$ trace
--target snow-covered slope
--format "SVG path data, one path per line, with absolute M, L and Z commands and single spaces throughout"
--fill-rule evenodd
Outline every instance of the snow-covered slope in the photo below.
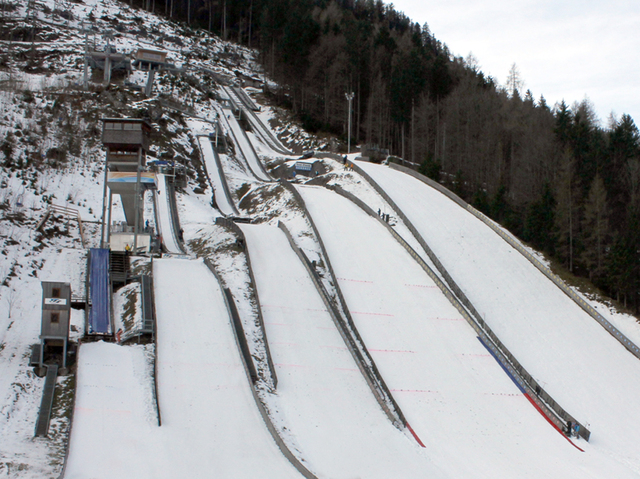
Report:
M 170 193 L 165 174 L 157 173 L 157 188 L 154 193 L 158 220 L 158 231 L 162 236 L 163 243 L 168 252 L 174 254 L 182 254 L 183 252 L 180 246 L 174 230 L 174 225 L 172 218 L 169 195 Z
M 262 169 L 279 162 L 282 151 L 265 136 L 249 133 L 215 100 L 223 84 L 235 81 L 235 70 L 251 74 L 259 70 L 254 52 L 114 0 L 66 2 L 39 0 L 4 10 L 5 31 L 22 31 L 28 5 L 36 41 L 13 40 L 0 79 L 7 88 L 0 93 L 0 338 L 0 477 L 25 478 L 58 477 L 64 458 L 75 377 L 59 377 L 49 438 L 32 438 L 44 381 L 27 366 L 30 346 L 38 342 L 42 280 L 71 282 L 75 298 L 82 299 L 85 258 L 76 219 L 53 215 L 38 232 L 34 228 L 51 203 L 76 209 L 83 222 L 87 248 L 100 245 L 105 151 L 100 142 L 101 116 L 146 117 L 156 131 L 147 158 L 174 161 L 187 167 L 188 184 L 176 197 L 188 253 L 209 258 L 234 295 L 256 368 L 264 372 L 266 351 L 240 238 L 232 228 L 215 225 L 217 217 L 232 214 L 234 199 L 239 215 L 269 224 L 245 228 L 279 379 L 278 390 L 258 379 L 256 393 L 291 451 L 321 477 L 640 477 L 640 455 L 638 362 L 492 232 L 447 199 L 405 175 L 374 165 L 362 165 L 400 204 L 501 339 L 563 406 L 591 427 L 592 439 L 582 454 L 548 425 L 523 397 L 428 278 L 383 227 L 342 198 L 316 187 L 301 190 L 321 231 L 355 322 L 390 389 L 425 448 L 390 424 L 369 391 L 303 269 L 275 224 L 284 221 L 298 244 L 315 261 L 325 288 L 334 287 L 314 236 L 295 200 Z M 150 362 L 155 346 L 128 346 L 100 343 L 82 345 L 77 364 L 77 398 L 67 477 L 300 477 L 269 434 L 244 370 L 217 281 L 200 261 L 154 260 L 161 428 L 156 425 Z M 148 98 L 116 76 L 110 86 L 102 86 L 102 72 L 96 71 L 85 90 L 82 83 L 85 26 L 92 46 L 106 47 L 102 32 L 112 32 L 111 46 L 128 55 L 143 47 L 163 51 L 182 72 L 159 73 Z M 226 204 L 217 196 L 219 211 L 211 207 L 211 184 L 219 192 L 207 147 L 198 148 L 198 136 L 210 134 L 218 117 L 232 147 L 221 156 L 217 179 L 225 179 L 231 192 Z M 329 184 L 340 184 L 383 213 L 392 213 L 387 204 L 355 173 L 328 159 Z M 271 107 L 264 105 L 252 120 L 275 124 L 290 148 L 308 149 L 316 140 L 287 122 Z M 165 196 L 159 204 L 159 222 L 170 251 L 179 253 Z M 132 292 L 115 314 L 139 317 L 139 301 Z M 71 339 L 83 337 L 84 311 L 73 309 Z M 134 262 L 132 274 L 149 274 L 148 262 Z M 135 71 L 127 80 L 144 86 L 147 73 Z M 112 221 L 125 219 L 115 197 Z M 630 336 L 640 337 L 636 323 L 629 321 Z M 399 234 L 408 235 L 406 225 L 396 224 Z M 150 203 L 144 219 L 153 219 Z
M 302 263 L 291 248 L 285 235 L 278 227 L 262 225 L 242 225 L 255 274 L 271 350 L 279 379 L 276 399 L 272 402 L 280 421 L 294 439 L 296 448 L 311 470 L 320 477 L 366 477 L 370 478 L 407 477 L 445 477 L 430 460 L 433 451 L 423 449 L 408 435 L 403 434 L 393 426 L 376 401 L 332 320 Z
M 616 470 L 621 477 L 634 477 L 634 474 L 597 452 L 586 455 L 579 452 L 536 411 L 477 339 L 473 331 L 409 255 L 380 224 L 347 200 L 329 191 L 314 186 L 299 189 L 322 236 L 354 320 L 380 371 L 409 422 L 438 465 L 454 477 L 569 477 L 575 468 L 583 468 L 596 477 L 607 470 Z
M 220 286 L 212 274 L 201 261 L 167 259 L 154 262 L 156 308 L 158 312 L 158 375 L 159 401 L 163 424 L 161 428 L 162 446 L 150 459 L 158 462 L 152 466 L 153 477 L 207 477 L 212 473 L 219 477 L 249 478 L 262 476 L 287 478 L 301 476 L 282 454 L 271 437 L 255 404 L 232 329 Z
M 437 191 L 409 175 L 382 166 L 359 162 L 360 166 L 387 192 L 412 222 L 493 330 L 525 367 L 563 407 L 590 426 L 593 445 L 640 475 L 640 409 L 627 407 L 640 396 L 640 362 L 527 260 L 481 221 Z
M 96 478 L 135 477 L 148 477 L 148 463 L 155 447 L 154 435 L 159 430 L 153 399 L 153 377 L 150 368 L 150 350 L 142 346 L 124 347 L 109 343 L 99 342 L 86 344 L 81 347 L 78 362 L 76 402 L 74 412 L 73 433 L 70 438 L 69 453 L 65 475 L 67 479 L 90 477 Z
M 223 172 L 218 166 L 215 156 L 216 154 L 211 143 L 211 140 L 207 137 L 199 137 L 198 140 L 206 167 L 215 192 L 215 200 L 219 210 L 225 215 L 234 215 L 238 214 L 232 199 L 228 194 L 228 186 L 226 187 L 226 180 Z
M 213 470 L 218 477 L 250 478 L 265 474 L 270 477 L 302 477 L 283 456 L 268 432 L 255 404 L 240 356 L 220 287 L 214 277 L 201 261 L 167 259 L 155 261 L 154 267 L 158 317 L 158 400 L 163 426 L 158 427 L 152 393 L 153 375 L 143 349 L 100 343 L 84 345 L 81 349 L 78 378 L 78 392 L 66 478 L 146 478 L 207 477 Z
M 250 169 L 257 179 L 261 181 L 269 181 L 270 179 L 266 173 L 257 154 L 246 133 L 242 128 L 231 110 L 223 110 L 224 114 L 222 117 L 228 126 L 233 136 L 235 143 Z

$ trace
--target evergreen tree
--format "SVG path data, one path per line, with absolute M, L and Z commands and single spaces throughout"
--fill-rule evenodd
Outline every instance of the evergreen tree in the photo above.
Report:
M 620 121 L 616 123 L 614 129 L 609 132 L 609 146 L 605 165 L 602 172 L 603 178 L 610 202 L 612 213 L 612 227 L 617 230 L 626 229 L 627 208 L 630 201 L 632 183 L 629 182 L 629 161 L 640 158 L 640 134 L 632 118 L 627 115 L 623 115 Z
M 432 179 L 437 182 L 440 182 L 441 166 L 439 162 L 434 160 L 430 155 L 422 162 L 418 169 L 418 172 Z
M 507 199 L 507 191 L 505 186 L 502 183 L 498 188 L 496 193 L 490 206 L 490 213 L 493 218 L 500 223 L 503 223 L 510 214 L 510 208 Z
M 546 183 L 542 194 L 539 200 L 530 205 L 527 217 L 525 222 L 524 235 L 525 240 L 529 241 L 536 247 L 553 255 L 555 251 L 555 236 L 554 232 L 555 226 L 555 206 L 556 204 L 550 184 Z
M 584 215 L 582 225 L 584 249 L 581 255 L 581 261 L 587 269 L 589 273 L 590 280 L 601 278 L 604 273 L 604 261 L 605 251 L 609 243 L 609 230 L 607 210 L 607 202 L 605 186 L 601 177 L 597 175 L 592 184 L 584 209 Z
M 489 201 L 486 190 L 485 190 L 479 186 L 477 186 L 471 202 L 472 206 L 483 213 L 487 215 L 490 213 Z
M 614 237 L 610 251 L 607 257 L 607 278 L 606 282 L 612 295 L 619 301 L 623 301 L 626 307 L 627 301 L 627 293 L 632 283 L 634 258 L 636 253 L 625 235 L 617 232 Z
M 562 146 L 566 146 L 571 138 L 572 114 L 567 104 L 562 100 L 560 104 L 556 105 L 555 118 L 556 116 L 555 133 L 557 138 Z
M 556 204 L 555 223 L 557 234 L 557 243 L 556 252 L 570 271 L 573 271 L 575 234 L 577 227 L 577 196 L 575 188 L 575 162 L 570 150 L 566 149 L 562 159 L 555 191 Z

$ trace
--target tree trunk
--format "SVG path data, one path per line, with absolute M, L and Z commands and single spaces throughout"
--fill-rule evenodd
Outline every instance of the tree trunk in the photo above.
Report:
M 412 99 L 411 122 L 411 160 L 414 164 L 415 162 L 415 100 Z
M 434 153 L 436 160 L 440 159 L 439 150 L 439 140 L 440 136 L 439 121 L 439 98 L 440 97 L 436 96 L 436 110 L 435 114 L 436 118 L 436 126 L 434 146 Z M 443 160 L 442 163 L 442 169 L 444 172 L 445 166 Z
M 226 0 L 224 0 L 223 5 L 223 40 L 227 41 L 227 33 L 226 14 Z
M 252 32 L 252 16 L 253 4 L 253 0 L 251 0 L 250 5 L 249 18 L 249 22 L 248 41 L 248 48 L 251 48 Z

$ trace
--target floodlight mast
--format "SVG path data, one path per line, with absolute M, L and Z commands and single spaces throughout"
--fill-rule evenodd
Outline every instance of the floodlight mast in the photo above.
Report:
M 345 93 L 345 96 L 348 101 L 348 150 L 348 154 L 350 154 L 350 150 L 351 130 L 351 111 L 352 101 L 354 97 L 354 92 L 348 92 L 350 93 Z

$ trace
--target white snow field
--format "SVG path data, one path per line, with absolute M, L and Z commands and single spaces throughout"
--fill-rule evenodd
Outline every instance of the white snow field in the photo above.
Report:
M 168 189 L 166 179 L 166 175 L 161 173 L 157 173 L 157 189 L 155 190 L 157 210 L 158 220 L 158 230 L 162 237 L 163 244 L 169 253 L 174 254 L 184 254 L 177 241 L 173 225 L 171 214 L 171 210 L 169 202 Z
M 273 404 L 281 417 L 282 424 L 295 439 L 295 447 L 308 468 L 319 477 L 345 478 L 446 477 L 429 458 L 432 452 L 421 448 L 409 434 L 405 434 L 394 427 L 375 399 L 344 342 L 303 264 L 291 247 L 283 231 L 273 226 L 244 224 L 240 226 L 245 234 L 262 307 L 267 335 L 278 378 L 277 397 Z
M 301 476 L 282 454 L 268 431 L 255 403 L 248 378 L 243 366 L 221 290 L 217 280 L 201 261 L 168 259 L 154 262 L 154 278 L 158 319 L 158 386 L 165 450 L 156 455 L 165 458 L 163 466 L 156 471 L 164 477 L 210 477 L 233 478 L 275 477 L 292 478 Z
M 261 160 L 257 156 L 246 134 L 238 122 L 231 110 L 223 109 L 223 114 L 222 116 L 227 123 L 234 137 L 236 146 L 240 148 L 240 152 L 245 159 L 248 166 L 258 180 L 265 181 L 272 181 L 265 173 L 261 164 Z
M 214 189 L 216 203 L 220 212 L 226 215 L 237 215 L 238 213 L 233 203 L 232 199 L 228 197 L 224 186 L 225 180 L 223 171 L 221 171 L 215 158 L 215 154 L 211 142 L 208 137 L 199 136 L 198 139 L 200 147 L 209 177 Z
M 72 433 L 70 438 L 68 459 L 64 477 L 68 479 L 101 478 L 151 477 L 146 471 L 155 446 L 154 433 L 159 431 L 152 395 L 152 377 L 148 367 L 143 346 L 120 346 L 113 343 L 85 343 L 80 347 L 77 368 L 77 384 Z
M 99 344 L 82 346 L 78 391 L 72 435 L 71 452 L 65 478 L 162 478 L 191 477 L 249 478 L 262 477 L 297 478 L 302 477 L 281 453 L 268 431 L 256 406 L 232 330 L 220 287 L 214 276 L 200 260 L 164 259 L 154 261 L 154 280 L 158 325 L 158 394 L 162 423 L 161 427 L 150 425 L 147 399 L 140 393 L 141 383 L 153 379 L 134 377 L 136 359 L 129 357 L 136 353 L 133 348 Z
M 357 163 L 384 189 L 408 217 L 492 329 L 524 366 L 562 406 L 579 420 L 589 425 L 591 436 L 588 452 L 595 449 L 609 455 L 640 476 L 640 408 L 632 406 L 640 395 L 640 362 L 519 253 L 476 217 L 421 181 L 394 169 L 364 162 Z
M 579 451 L 537 412 L 478 340 L 474 332 L 425 273 L 376 219 L 370 217 L 348 200 L 320 187 L 298 187 L 321 234 L 340 285 L 356 325 L 382 375 L 409 423 L 426 447 L 426 451 L 438 466 L 455 478 L 494 478 L 639 477 L 635 473 L 593 448 L 584 453 Z

